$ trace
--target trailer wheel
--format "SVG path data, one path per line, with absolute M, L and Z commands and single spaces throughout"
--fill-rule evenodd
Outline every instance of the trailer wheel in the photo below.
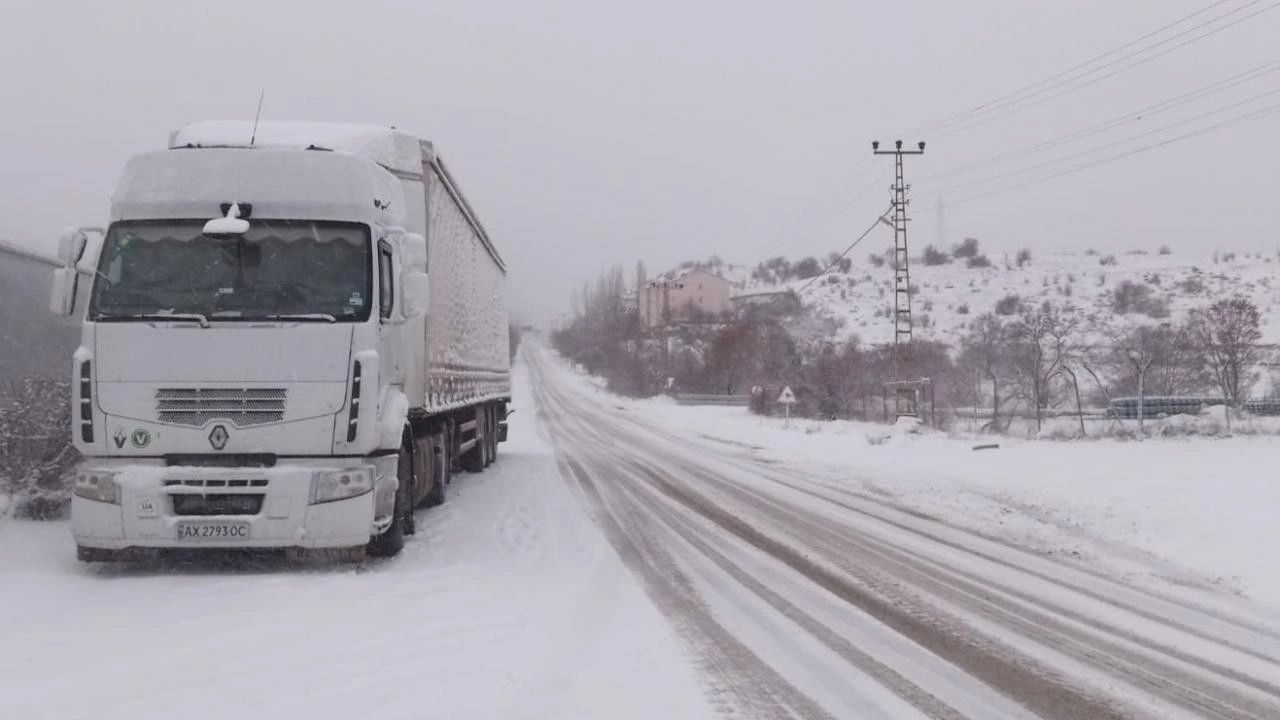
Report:
M 480 407 L 475 410 L 475 428 L 473 432 L 474 443 L 471 448 L 462 455 L 461 460 L 463 469 L 471 473 L 482 472 L 486 464 L 485 439 L 484 433 L 485 413 L 484 407 Z
M 485 431 L 483 444 L 485 449 L 485 463 L 486 467 L 494 463 L 496 459 L 496 406 L 491 404 L 486 406 L 484 415 L 485 419 Z
M 397 473 L 400 483 L 396 495 L 392 523 L 385 532 L 370 539 L 368 546 L 368 554 L 375 557 L 392 557 L 399 553 L 403 548 L 408 527 L 412 522 L 412 499 L 414 474 L 412 441 L 409 436 L 402 443 L 398 456 Z
M 443 430 L 431 436 L 430 441 L 430 471 L 432 478 L 432 486 L 425 499 L 425 504 L 429 507 L 442 505 L 446 499 L 446 486 L 449 480 L 449 465 L 446 449 L 446 436 Z

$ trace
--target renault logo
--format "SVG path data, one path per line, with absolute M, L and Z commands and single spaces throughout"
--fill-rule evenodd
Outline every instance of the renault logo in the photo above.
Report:
M 208 437 L 209 442 L 214 449 L 219 451 L 224 449 L 229 438 L 229 434 L 225 426 L 219 424 L 214 427 Z

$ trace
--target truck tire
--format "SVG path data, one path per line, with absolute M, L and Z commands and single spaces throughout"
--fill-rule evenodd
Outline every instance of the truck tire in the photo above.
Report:
M 481 407 L 475 410 L 475 428 L 473 437 L 477 440 L 471 448 L 462 454 L 461 461 L 463 469 L 470 473 L 481 473 L 485 467 L 486 453 L 484 445 L 486 441 L 484 433 L 485 409 Z
M 447 455 L 446 433 L 442 430 L 432 435 L 430 443 L 431 450 L 430 465 L 429 469 L 432 476 L 432 486 L 425 499 L 425 506 L 432 507 L 442 505 L 446 499 L 446 486 L 450 478 L 450 465 Z
M 408 527 L 412 520 L 413 505 L 412 500 L 414 472 L 412 442 L 410 437 L 402 441 L 396 471 L 401 484 L 396 494 L 392 523 L 385 532 L 371 538 L 368 544 L 368 555 L 375 557 L 393 557 L 403 549 Z
M 491 404 L 486 406 L 484 415 L 485 419 L 485 434 L 483 444 L 485 448 L 485 463 L 486 467 L 493 464 L 496 459 L 496 406 Z

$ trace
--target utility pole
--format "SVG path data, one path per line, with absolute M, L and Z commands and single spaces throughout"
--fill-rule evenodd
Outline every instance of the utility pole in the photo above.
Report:
M 895 333 L 894 337 L 895 351 L 903 353 L 909 357 L 912 334 L 909 261 L 907 238 L 908 207 L 907 192 L 910 187 L 905 184 L 903 156 L 908 155 L 922 155 L 926 144 L 920 141 L 917 150 L 904 150 L 902 140 L 896 140 L 894 150 L 879 150 L 879 141 L 872 141 L 873 153 L 877 155 L 893 155 L 895 159 L 895 182 L 891 189 L 892 196 L 891 221 L 894 232 L 895 254 L 894 270 L 895 274 Z
M 894 231 L 894 378 L 886 387 L 886 392 L 893 391 L 897 416 L 917 416 L 921 390 L 929 384 L 927 379 L 905 378 L 911 358 L 912 328 L 909 252 L 907 239 L 908 203 L 907 195 L 909 188 L 904 179 L 904 155 L 923 155 L 926 142 L 920 141 L 915 150 L 903 150 L 903 141 L 897 139 L 892 150 L 881 150 L 879 141 L 872 141 L 873 155 L 894 155 L 895 165 L 895 181 L 892 187 L 891 224 Z

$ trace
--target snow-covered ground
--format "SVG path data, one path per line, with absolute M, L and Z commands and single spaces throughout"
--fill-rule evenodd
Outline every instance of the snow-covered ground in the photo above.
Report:
M 1117 285 L 1127 281 L 1149 288 L 1152 298 L 1166 301 L 1172 320 L 1180 320 L 1189 310 L 1238 293 L 1250 299 L 1263 311 L 1263 343 L 1280 343 L 1280 323 L 1270 322 L 1270 308 L 1280 308 L 1280 281 L 1275 280 L 1280 257 L 1214 252 L 1160 255 L 1155 248 L 1143 249 L 1141 254 L 1112 249 L 1096 254 L 1063 252 L 1038 254 L 1023 268 L 1016 267 L 1014 254 L 987 252 L 992 268 L 968 268 L 962 258 L 943 265 L 927 266 L 919 258 L 912 259 L 913 311 L 917 324 L 916 337 L 956 345 L 976 316 L 993 311 L 999 299 L 1016 295 L 1027 308 L 1046 302 L 1074 309 L 1085 321 L 1086 330 L 1099 330 L 1103 321 L 1116 320 L 1110 304 Z M 802 290 L 800 299 L 820 316 L 834 321 L 836 338 L 855 336 L 874 345 L 892 340 L 893 271 L 889 268 L 870 265 L 864 253 L 854 253 L 848 273 L 835 270 L 817 281 L 795 280 L 777 286 L 754 283 L 744 266 L 730 266 L 722 272 L 735 284 L 735 294 L 750 294 L 791 289 Z M 1152 322 L 1145 314 L 1133 313 L 1124 317 L 1131 322 Z
M 704 717 L 712 714 L 691 663 L 671 628 L 567 490 L 550 449 L 539 435 L 525 374 L 518 369 L 511 435 L 496 465 L 484 473 L 456 478 L 445 506 L 419 514 L 418 531 L 400 557 L 355 571 L 344 567 L 300 569 L 278 564 L 198 567 L 85 565 L 77 563 L 67 524 L 0 520 L 0 718 L 369 718 L 626 718 Z
M 612 402 L 689 437 L 701 437 L 772 462 L 806 467 L 814 476 L 903 504 L 920 512 L 1048 554 L 1059 555 L 1136 582 L 1157 587 L 1169 583 L 1240 594 L 1280 610 L 1280 566 L 1273 559 L 1280 544 L 1280 488 L 1274 463 L 1280 452 L 1280 437 L 1188 438 L 1133 441 L 1059 442 L 952 438 L 939 433 L 896 432 L 877 424 L 764 418 L 737 407 L 681 407 L 664 398 L 638 401 L 611 398 Z M 584 385 L 595 385 L 593 379 L 564 370 L 565 375 Z M 999 449 L 973 450 L 975 445 L 998 441 Z

